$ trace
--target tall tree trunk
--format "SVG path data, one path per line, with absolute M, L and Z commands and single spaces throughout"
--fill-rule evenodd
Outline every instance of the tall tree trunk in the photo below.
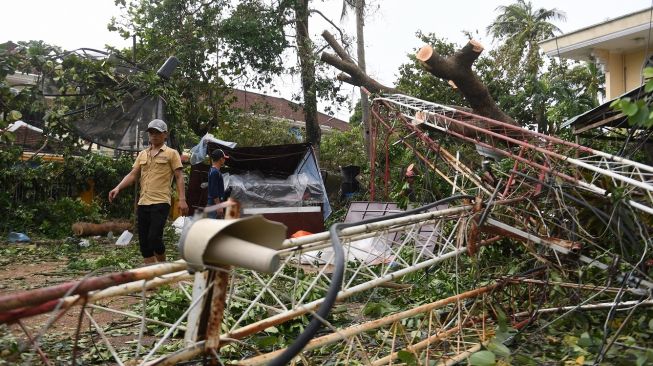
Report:
M 356 19 L 357 41 L 357 49 L 358 65 L 362 72 L 366 73 L 365 51 L 364 46 L 365 45 L 364 38 L 364 18 L 365 0 L 356 0 Z M 361 106 L 363 129 L 363 139 L 368 161 L 370 160 L 371 151 L 370 146 L 370 130 L 369 107 L 368 95 L 361 89 L 360 91 L 361 99 Z
M 317 103 L 315 77 L 315 64 L 313 54 L 312 42 L 309 36 L 308 25 L 309 14 L 308 9 L 309 0 L 298 0 L 295 6 L 298 54 L 303 92 L 304 106 L 304 116 L 306 127 L 306 140 L 312 144 L 319 162 L 319 150 L 321 139 L 321 131 L 318 122 Z
M 543 109 L 545 107 L 539 107 L 534 110 L 536 122 L 537 124 L 537 129 L 539 133 L 546 134 L 548 133 L 548 121 L 546 117 L 545 112 Z

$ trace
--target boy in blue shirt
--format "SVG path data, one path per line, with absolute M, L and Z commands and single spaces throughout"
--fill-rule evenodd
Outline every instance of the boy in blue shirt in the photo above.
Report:
M 229 156 L 226 155 L 222 149 L 216 149 L 211 152 L 212 165 L 209 173 L 208 182 L 208 194 L 207 207 L 220 203 L 225 200 L 225 191 L 223 178 L 220 169 L 225 163 Z M 224 218 L 224 209 L 219 209 L 221 210 L 211 212 L 206 215 L 210 218 Z

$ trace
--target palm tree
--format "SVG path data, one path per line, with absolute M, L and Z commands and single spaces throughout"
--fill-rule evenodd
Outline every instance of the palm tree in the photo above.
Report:
M 500 6 L 495 9 L 501 13 L 487 29 L 488 34 L 497 40 L 501 41 L 500 52 L 504 57 L 507 66 L 512 66 L 509 70 L 514 68 L 522 62 L 526 65 L 525 70 L 529 73 L 536 74 L 542 64 L 542 60 L 540 56 L 538 42 L 552 37 L 557 33 L 561 32 L 558 27 L 548 21 L 553 20 L 566 20 L 565 14 L 557 9 L 547 9 L 541 8 L 534 10 L 530 1 L 519 0 L 515 3 L 507 6 Z

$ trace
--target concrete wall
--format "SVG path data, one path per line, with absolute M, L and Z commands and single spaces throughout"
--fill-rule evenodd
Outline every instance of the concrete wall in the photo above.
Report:
M 610 52 L 608 58 L 601 61 L 605 62 L 604 67 L 606 74 L 606 96 L 608 100 L 615 98 L 641 85 L 641 81 L 642 67 L 645 60 L 644 50 L 642 49 L 626 53 Z
M 625 54 L 625 80 L 626 92 L 638 87 L 641 85 L 642 77 L 642 70 L 643 64 L 645 60 L 644 49 L 643 49 Z
M 624 55 L 621 53 L 610 52 L 607 62 L 604 66 L 606 73 L 606 99 L 609 100 L 625 92 L 624 73 Z

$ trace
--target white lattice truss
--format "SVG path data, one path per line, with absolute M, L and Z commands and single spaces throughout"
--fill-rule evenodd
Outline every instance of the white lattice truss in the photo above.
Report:
M 348 260 L 336 310 L 330 319 L 322 319 L 327 333 L 314 338 L 297 358 L 298 363 L 311 364 L 320 358 L 333 360 L 334 364 L 390 364 L 399 359 L 412 358 L 422 364 L 451 364 L 463 360 L 486 344 L 493 337 L 497 313 L 492 305 L 494 296 L 510 310 L 509 319 L 516 328 L 535 313 L 565 312 L 586 308 L 649 306 L 651 301 L 607 303 L 605 295 L 619 290 L 592 284 L 555 284 L 561 288 L 569 287 L 587 294 L 581 303 L 570 302 L 551 309 L 536 308 L 533 303 L 541 287 L 550 285 L 533 278 L 506 277 L 471 288 L 458 282 L 462 259 L 472 241 L 476 248 L 500 240 L 485 233 L 471 240 L 474 225 L 482 214 L 485 226 L 507 233 L 525 243 L 539 247 L 533 256 L 554 258 L 559 266 L 564 266 L 559 256 L 570 254 L 570 248 L 550 238 L 550 218 L 527 200 L 526 206 L 491 212 L 477 205 L 462 205 L 346 228 L 339 234 Z M 205 341 L 197 341 L 202 310 L 213 285 L 204 272 L 188 274 L 185 262 L 180 261 L 134 270 L 143 279 L 84 295 L 62 296 L 55 309 L 47 314 L 36 333 L 30 333 L 21 319 L 12 318 L 10 329 L 26 333 L 35 356 L 49 363 L 37 340 L 56 330 L 52 325 L 67 311 L 81 304 L 80 317 L 87 319 L 94 337 L 105 344 L 115 363 L 121 365 L 130 360 L 142 365 L 171 364 L 192 359 L 207 351 Z M 648 214 L 653 213 L 651 176 L 653 169 L 649 166 L 445 106 L 401 95 L 385 95 L 375 101 L 419 129 L 433 129 L 475 144 L 479 149 L 514 160 L 516 166 L 530 167 L 530 175 L 556 177 L 577 189 L 609 197 L 617 186 L 626 194 L 632 207 Z M 266 363 L 281 352 L 273 345 L 253 345 L 260 334 L 271 334 L 273 328 L 312 315 L 322 302 L 330 284 L 333 258 L 329 233 L 320 233 L 286 241 L 279 253 L 283 261 L 278 271 L 270 275 L 239 269 L 211 268 L 229 275 L 227 303 L 220 334 L 220 348 L 207 350 L 215 357 L 226 363 L 253 365 Z M 429 300 L 414 308 L 368 317 L 362 312 L 369 298 L 388 287 L 399 287 L 398 294 L 423 278 L 432 269 L 446 268 L 454 288 L 446 298 Z M 153 300 L 154 288 L 176 285 L 189 297 L 190 305 L 176 321 L 169 323 L 153 319 L 144 310 L 138 313 L 117 298 L 136 293 L 142 310 Z M 450 171 L 436 171 L 454 190 L 488 197 L 498 190 L 485 184 L 453 154 L 444 153 Z M 136 319 L 139 329 L 136 345 L 127 344 L 111 336 L 115 326 L 130 319 Z M 612 255 L 592 247 L 595 258 L 576 254 L 578 266 L 596 267 L 607 272 Z M 629 281 L 625 291 L 640 296 L 653 288 L 652 283 L 622 273 Z M 519 210 L 528 211 L 542 221 L 539 230 L 530 230 L 529 222 L 522 222 Z M 145 331 L 148 324 L 155 324 L 166 329 L 155 337 Z M 592 246 L 594 238 L 580 231 L 578 241 L 587 246 Z M 123 318 L 109 322 L 96 315 L 109 312 Z M 506 188 L 499 198 L 509 201 L 511 192 Z M 229 346 L 242 348 L 238 355 L 229 352 Z M 535 186 L 524 181 L 527 191 Z M 182 341 L 177 332 L 186 333 Z M 168 349 L 180 349 L 173 354 Z
M 349 262 L 338 299 L 348 310 L 338 328 L 324 319 L 330 334 L 313 340 L 304 352 L 327 353 L 343 363 L 386 364 L 407 352 L 418 358 L 448 362 L 461 359 L 477 348 L 491 336 L 494 325 L 486 316 L 489 310 L 485 301 L 476 301 L 499 287 L 500 281 L 468 291 L 460 287 L 453 296 L 374 320 L 369 320 L 360 312 L 367 298 L 382 285 L 393 284 L 405 277 L 418 275 L 431 267 L 447 266 L 454 269 L 453 276 L 459 270 L 457 257 L 467 252 L 461 239 L 469 229 L 469 219 L 474 213 L 473 206 L 459 206 L 343 229 L 341 240 L 349 257 L 360 259 Z M 141 364 L 170 364 L 195 357 L 204 351 L 203 345 L 187 335 L 180 352 L 171 355 L 159 356 L 165 347 L 175 342 L 172 337 L 178 331 L 186 331 L 191 323 L 188 318 L 203 300 L 208 291 L 197 287 L 202 281 L 196 281 L 193 296 L 187 288 L 191 277 L 184 269 L 185 263 L 181 261 L 151 267 L 152 279 L 130 283 L 87 295 L 83 315 L 89 319 L 95 331 L 119 365 L 134 358 Z M 223 329 L 228 329 L 221 337 L 223 344 L 246 342 L 253 336 L 272 327 L 311 313 L 322 301 L 330 280 L 329 233 L 322 233 L 286 241 L 281 252 L 284 259 L 280 269 L 270 276 L 239 269 L 230 271 L 231 280 L 227 302 L 241 304 L 239 308 L 228 308 L 225 313 Z M 131 293 L 140 294 L 142 304 L 147 304 L 151 295 L 148 289 L 180 281 L 180 286 L 192 300 L 189 308 L 172 324 L 157 321 L 123 308 L 114 298 Z M 139 343 L 134 353 L 126 353 L 123 343 L 115 344 L 108 335 L 115 324 L 102 324 L 94 315 L 106 311 L 141 321 Z M 262 364 L 279 354 L 273 347 L 258 347 L 258 353 L 236 359 L 222 359 L 241 364 Z M 142 333 L 148 323 L 159 324 L 167 329 L 156 342 L 144 338 Z M 561 253 L 568 251 L 555 244 L 514 229 L 518 234 L 528 236 L 532 242 Z M 79 304 L 80 296 L 70 296 L 62 299 L 58 312 Z M 505 286 L 517 291 L 525 285 L 516 282 Z M 600 266 L 602 262 L 587 258 L 586 263 Z M 50 322 L 46 322 L 39 334 L 47 333 Z M 517 309 L 529 315 L 529 304 Z M 55 310 L 49 318 L 54 320 L 59 314 Z M 371 341 L 379 346 L 370 350 Z M 115 300 L 106 305 L 102 302 L 107 299 Z M 196 273 L 194 278 L 201 278 L 203 273 Z M 600 288 L 594 287 L 594 292 L 601 293 Z M 367 246 L 356 246 L 364 241 Z M 493 221 L 488 225 L 501 225 Z
M 399 94 L 381 96 L 375 100 L 397 110 L 415 125 L 429 127 L 466 141 L 474 143 L 477 147 L 514 160 L 519 163 L 528 165 L 538 170 L 559 178 L 577 187 L 602 196 L 610 196 L 615 187 L 623 188 L 625 194 L 634 198 L 627 201 L 633 207 L 649 214 L 653 214 L 653 167 L 573 143 L 551 136 L 527 130 L 523 128 L 477 115 L 450 107 Z M 465 128 L 466 134 L 461 134 L 460 130 Z

